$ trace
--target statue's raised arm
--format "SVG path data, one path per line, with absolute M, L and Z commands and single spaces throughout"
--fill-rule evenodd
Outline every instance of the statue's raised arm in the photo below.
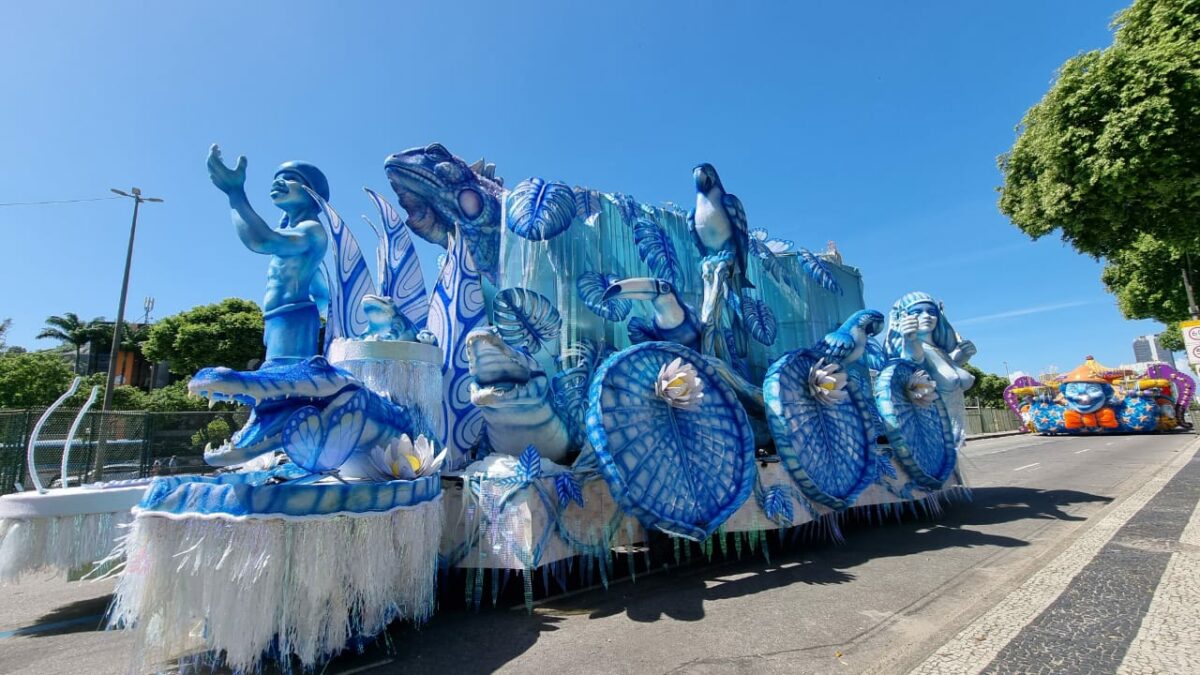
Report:
M 328 247 L 327 236 L 318 218 L 320 208 L 304 188 L 309 188 L 324 199 L 329 200 L 329 184 L 323 173 L 311 163 L 295 161 L 283 163 L 276 172 L 269 192 L 272 202 L 285 213 L 278 227 L 272 228 L 251 206 L 245 191 L 247 158 L 240 156 L 232 170 L 223 163 L 219 147 L 214 144 L 210 149 L 206 164 L 213 184 L 227 195 L 232 212 L 232 219 L 240 239 L 250 250 L 271 256 L 266 294 L 263 303 L 265 327 L 264 340 L 268 365 L 293 362 L 317 354 L 317 339 L 320 321 L 314 290 L 323 286 L 319 268 Z

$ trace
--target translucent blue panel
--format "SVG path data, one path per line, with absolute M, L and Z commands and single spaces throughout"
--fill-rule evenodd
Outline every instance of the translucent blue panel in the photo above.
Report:
M 653 227 L 661 228 L 672 247 L 679 272 L 675 287 L 684 301 L 698 308 L 702 297 L 701 257 L 687 228 L 686 213 L 678 208 L 646 206 L 626 196 L 576 188 L 577 214 L 569 229 L 546 241 L 530 241 L 502 227 L 500 287 L 527 287 L 553 300 L 563 320 L 562 336 L 556 348 L 534 355 L 547 367 L 553 367 L 553 359 L 582 338 L 621 349 L 630 345 L 626 325 L 631 316 L 651 317 L 650 304 L 636 301 L 624 321 L 607 321 L 584 304 L 577 286 L 580 275 L 591 272 L 608 275 L 614 279 L 634 277 L 661 277 L 673 267 L 658 251 L 642 259 L 634 232 L 640 220 L 643 234 Z M 750 256 L 748 276 L 757 288 L 750 292 L 768 304 L 778 320 L 778 336 L 770 347 L 748 339 L 751 378 L 761 381 L 771 363 L 790 350 L 810 346 L 855 311 L 864 308 L 861 274 L 855 268 L 826 261 L 843 292 L 832 293 L 811 280 L 802 269 L 799 255 L 785 252 L 772 261 L 781 273 L 775 276 L 788 282 L 783 285 L 762 269 L 763 260 Z

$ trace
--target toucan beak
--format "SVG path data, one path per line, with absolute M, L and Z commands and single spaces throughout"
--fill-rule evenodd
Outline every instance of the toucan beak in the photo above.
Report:
M 658 296 L 658 280 L 651 277 L 643 277 L 639 278 L 632 278 L 618 281 L 609 286 L 602 297 L 602 303 L 617 298 L 622 298 L 634 300 L 652 300 Z

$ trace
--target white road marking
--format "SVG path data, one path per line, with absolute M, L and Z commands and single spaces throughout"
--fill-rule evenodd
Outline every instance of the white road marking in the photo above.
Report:
M 1074 454 L 1079 454 L 1087 452 L 1091 450 L 1091 448 L 1085 448 L 1083 449 L 1075 452 Z
M 1118 675 L 1130 675 L 1144 673 L 1173 673 L 1200 672 L 1200 656 L 1196 649 L 1197 624 L 1195 610 L 1200 603 L 1200 504 L 1193 511 L 1192 515 L 1180 538 L 1181 549 L 1172 555 L 1137 634 L 1117 671 Z
M 1014 472 L 1038 466 L 1042 463 L 1036 462 L 1031 464 L 1030 464 L 1019 467 L 1013 469 Z
M 1101 520 L 1083 534 L 1056 558 L 1028 579 L 1017 589 L 973 622 L 914 669 L 910 674 L 949 675 L 974 675 L 986 668 L 1005 646 L 1030 622 L 1043 612 L 1062 592 L 1072 580 L 1126 522 L 1146 505 L 1178 471 L 1190 461 L 1200 444 L 1194 441 L 1161 471 L 1146 482 L 1140 489 L 1118 504 Z

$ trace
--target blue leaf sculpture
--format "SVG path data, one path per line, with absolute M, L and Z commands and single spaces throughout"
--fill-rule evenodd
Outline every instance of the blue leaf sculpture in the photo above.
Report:
M 526 482 L 530 482 L 540 478 L 542 474 L 541 457 L 536 448 L 532 444 L 527 446 L 519 457 L 517 473 L 520 478 Z
M 506 203 L 506 226 L 515 234 L 530 241 L 541 241 L 553 238 L 569 228 L 576 214 L 577 208 L 575 194 L 565 183 L 534 177 L 521 182 L 509 193 Z
M 805 496 L 832 509 L 841 510 L 853 505 L 854 500 L 876 479 L 878 469 L 873 453 L 874 440 L 869 385 L 861 369 L 851 368 L 847 370 L 846 399 L 839 403 L 824 402 L 814 397 L 808 381 L 811 373 L 822 357 L 811 350 L 796 350 L 781 357 L 768 370 L 763 389 L 769 427 L 782 463 Z
M 587 421 L 589 439 L 610 491 L 625 511 L 636 516 L 644 526 L 694 540 L 703 540 L 712 534 L 752 493 L 756 477 L 753 430 L 734 392 L 698 353 L 675 343 L 649 342 L 624 349 L 604 361 L 591 383 Z M 694 368 L 704 388 L 702 396 L 693 408 L 674 407 L 655 392 L 660 369 L 677 358 Z
M 549 299 L 536 292 L 526 288 L 514 287 L 504 289 L 496 295 L 493 305 L 493 323 L 501 336 L 509 345 L 526 347 L 530 354 L 536 354 L 558 338 L 562 327 L 562 320 L 558 311 Z
M 763 501 L 763 513 L 769 519 L 784 527 L 790 526 L 794 520 L 794 509 L 788 490 L 776 484 L 767 491 Z
M 802 267 L 808 276 L 825 289 L 833 293 L 842 294 L 842 289 L 834 277 L 832 272 L 824 262 L 810 251 L 801 247 L 798 251 L 802 261 Z
M 886 364 L 875 381 L 874 395 L 884 426 L 884 430 L 892 446 L 894 456 L 906 470 L 914 482 L 926 489 L 939 489 L 953 472 L 956 465 L 957 451 L 948 413 L 943 402 L 938 398 L 924 404 L 914 403 L 909 396 L 909 382 L 919 367 L 909 360 L 894 359 Z
M 623 321 L 628 315 L 632 308 L 632 301 L 628 299 L 616 298 L 606 302 L 602 300 L 604 293 L 611 284 L 620 279 L 616 276 L 590 271 L 579 275 L 576 282 L 577 291 L 580 298 L 588 309 L 609 321 Z
M 640 256 L 655 276 L 677 285 L 682 278 L 679 259 L 673 243 L 662 227 L 652 220 L 642 218 L 637 220 L 633 228 L 635 242 Z
M 357 240 L 341 218 L 320 195 L 305 186 L 304 188 L 318 205 L 325 216 L 332 241 L 333 269 L 326 268 L 330 283 L 330 302 L 327 318 L 324 347 L 326 351 L 335 338 L 354 338 L 366 333 L 368 323 L 362 305 L 362 298 L 375 292 L 374 285 Z
M 592 215 L 600 213 L 601 209 L 600 192 L 587 188 L 577 187 L 573 189 L 576 207 L 576 215 L 580 218 L 586 220 Z
M 580 507 L 584 506 L 584 500 L 582 490 L 578 481 L 572 473 L 563 473 L 555 476 L 555 486 L 560 505 L 564 507 L 568 506 L 572 501 L 576 502 Z
M 743 324 L 754 339 L 764 345 L 770 346 L 775 342 L 777 334 L 777 320 L 773 312 L 766 302 L 754 298 L 747 289 L 742 291 L 742 300 L 740 304 Z
M 422 270 L 406 225 L 398 213 L 385 198 L 369 188 L 363 188 L 378 209 L 383 226 L 382 238 L 378 259 L 378 273 L 381 278 L 379 293 L 392 299 L 395 306 L 419 329 L 426 328 L 429 303 L 425 289 Z
M 481 276 L 464 237 L 456 237 L 448 251 L 434 288 L 429 308 L 428 329 L 435 335 L 443 353 L 442 371 L 444 392 L 440 425 L 436 432 L 441 443 L 451 448 L 452 468 L 457 468 L 479 441 L 483 420 L 481 410 L 470 401 L 469 383 L 473 381 L 465 349 L 467 335 L 475 328 L 486 325 L 486 311 Z

